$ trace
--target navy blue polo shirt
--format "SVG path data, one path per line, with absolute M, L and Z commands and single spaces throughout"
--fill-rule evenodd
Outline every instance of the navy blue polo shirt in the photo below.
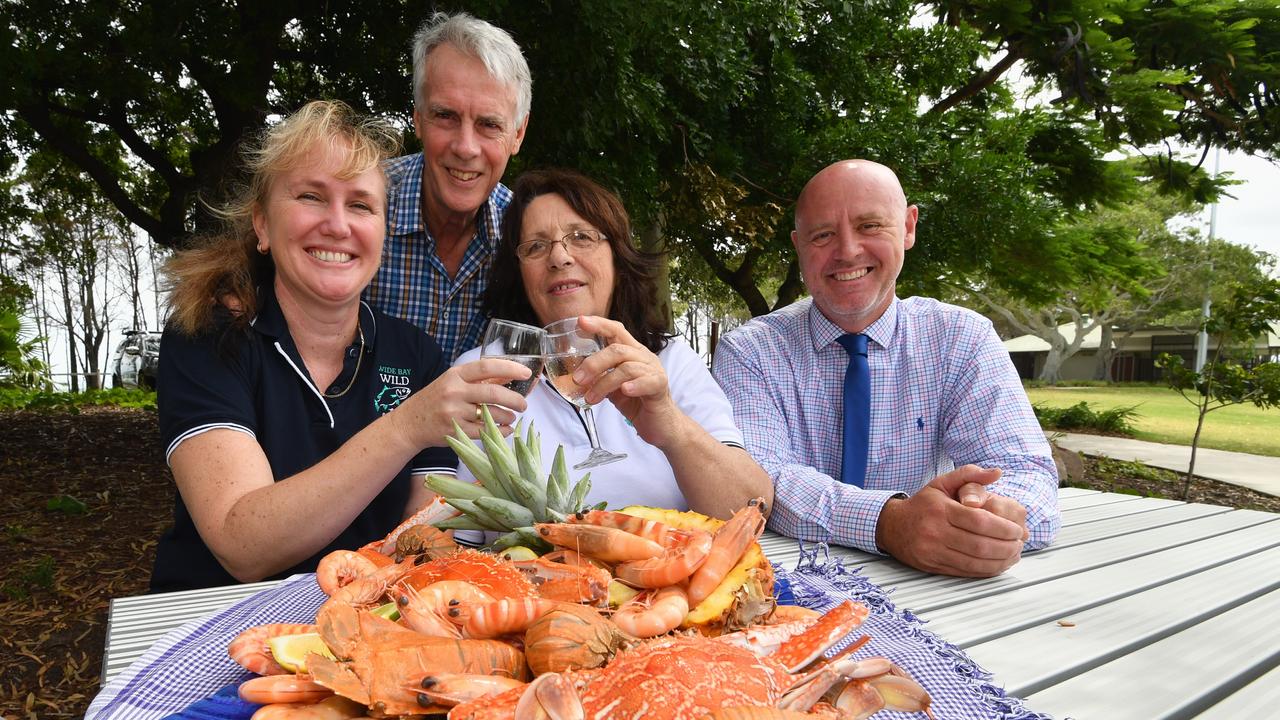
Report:
M 298 474 L 331 454 L 352 436 L 436 378 L 449 366 L 435 341 L 423 331 L 405 321 L 380 313 L 361 302 L 360 327 L 365 339 L 362 357 L 359 340 L 347 350 L 343 370 L 329 388 L 316 389 L 294 344 L 271 287 L 261 292 L 259 313 L 246 333 L 229 329 L 224 316 L 212 332 L 194 338 L 167 326 L 162 339 L 157 386 L 160 429 L 167 459 L 182 440 L 212 429 L 230 429 L 251 435 L 263 449 L 276 481 Z M 447 448 L 428 448 L 414 458 L 340 535 L 313 556 L 273 577 L 314 571 L 320 558 L 335 549 L 354 549 L 386 535 L 401 521 L 409 498 L 411 472 L 455 472 L 456 456 Z M 233 584 L 237 582 L 219 563 L 201 539 L 180 495 L 175 496 L 174 526 L 160 538 L 151 583 L 154 592 Z

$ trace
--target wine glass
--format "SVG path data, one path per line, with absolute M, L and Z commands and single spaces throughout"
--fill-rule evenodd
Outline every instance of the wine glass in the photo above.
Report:
M 504 386 L 526 397 L 536 382 L 543 367 L 543 344 L 546 333 L 540 328 L 508 320 L 492 319 L 486 328 L 483 338 L 481 352 L 482 357 L 496 357 L 512 361 L 530 369 L 532 373 L 528 379 L 508 381 Z
M 600 447 L 591 405 L 585 401 L 585 389 L 573 381 L 572 374 L 586 358 L 601 349 L 607 344 L 599 336 L 579 330 L 576 316 L 545 325 L 544 367 L 550 381 L 559 393 L 579 409 L 582 415 L 592 449 L 587 458 L 573 467 L 577 469 L 589 468 L 623 459 L 627 454 L 611 452 Z

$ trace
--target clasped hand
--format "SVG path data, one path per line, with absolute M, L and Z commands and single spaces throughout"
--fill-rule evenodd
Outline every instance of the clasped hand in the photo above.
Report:
M 908 565 L 928 572 L 967 577 L 990 577 L 1002 573 L 1018 561 L 1025 541 L 1029 537 L 1025 508 L 1015 500 L 988 492 L 986 487 L 1000 478 L 1001 470 L 965 465 L 936 478 L 910 498 L 890 500 L 883 508 L 877 528 L 877 542 L 883 550 Z

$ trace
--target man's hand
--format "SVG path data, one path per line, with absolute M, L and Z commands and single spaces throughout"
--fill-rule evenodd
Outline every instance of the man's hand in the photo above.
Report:
M 936 478 L 910 498 L 890 500 L 882 510 L 877 528 L 877 544 L 886 552 L 907 565 L 929 572 L 966 577 L 990 577 L 1000 574 L 1018 561 L 1028 531 L 1025 524 L 1026 509 L 1014 500 L 987 492 L 985 486 L 995 482 L 1001 475 L 1000 469 L 986 469 L 973 465 L 966 465 Z

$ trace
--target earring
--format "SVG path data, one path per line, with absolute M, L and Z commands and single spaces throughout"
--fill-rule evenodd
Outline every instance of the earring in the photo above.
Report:
M 270 249 L 268 245 L 264 244 L 259 244 L 256 249 L 259 254 L 265 256 L 270 255 Z

